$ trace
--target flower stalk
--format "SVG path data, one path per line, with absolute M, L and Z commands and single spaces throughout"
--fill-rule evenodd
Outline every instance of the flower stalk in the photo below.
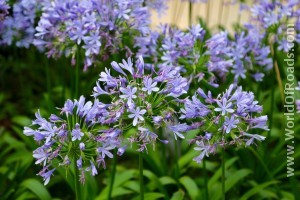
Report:
M 225 151 L 223 146 L 222 151 L 222 162 L 221 160 L 222 164 L 221 164 L 222 166 L 222 198 L 223 200 L 227 199 L 225 197 Z
M 79 174 L 79 170 L 77 166 L 77 157 L 75 152 L 74 154 L 74 158 L 73 162 L 74 170 L 74 187 L 76 198 L 76 200 L 80 200 L 81 199 L 81 195 L 80 186 L 78 180 Z
M 143 153 L 141 150 L 139 153 L 139 174 L 140 190 L 140 199 L 143 200 L 144 200 L 144 186 L 143 171 Z
M 116 171 L 116 166 L 117 160 L 116 162 L 117 158 L 116 159 L 117 155 L 117 149 L 114 149 L 113 159 L 113 163 L 111 175 L 110 182 L 109 190 L 108 199 L 109 200 L 112 198 L 112 194 L 115 177 Z
M 204 159 L 203 162 L 203 166 L 204 178 L 205 192 L 205 199 L 208 200 L 209 200 L 208 187 L 207 172 L 206 163 L 206 159 Z

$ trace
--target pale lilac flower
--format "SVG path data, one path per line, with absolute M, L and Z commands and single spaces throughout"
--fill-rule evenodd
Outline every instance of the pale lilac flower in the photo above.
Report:
M 201 151 L 200 155 L 194 158 L 193 160 L 197 162 L 197 163 L 201 163 L 204 157 L 204 156 L 209 157 L 210 145 L 205 145 L 203 141 L 196 141 L 197 148 L 196 146 L 194 149 L 194 150 L 199 151 Z
M 243 135 L 244 135 L 250 138 L 250 139 L 247 140 L 246 145 L 246 146 L 250 146 L 254 141 L 254 139 L 259 140 L 257 141 L 261 141 L 265 140 L 266 137 L 259 135 L 255 134 L 243 133 Z
M 122 62 L 123 63 L 119 63 L 120 67 L 127 70 L 129 72 L 130 72 L 131 75 L 133 75 L 133 64 L 131 59 L 130 56 L 127 60 L 127 61 L 123 59 Z
M 143 86 L 142 91 L 144 91 L 148 93 L 149 96 L 152 92 L 152 91 L 156 92 L 160 90 L 159 89 L 157 86 L 156 88 L 157 82 L 153 82 L 152 78 L 145 77 L 147 78 L 144 78 L 143 82 L 144 84 L 144 88 Z
M 113 158 L 113 154 L 108 150 L 111 150 L 115 148 L 115 146 L 111 146 L 105 145 L 107 146 L 99 147 L 98 146 L 97 151 L 100 155 L 101 153 L 101 157 L 104 159 L 107 155 L 109 158 Z
M 34 163 L 37 164 L 43 163 L 43 166 L 45 166 L 48 158 L 50 154 L 46 152 L 44 148 L 40 147 L 33 152 L 33 157 L 37 159 L 38 160 Z
M 134 94 L 137 92 L 137 88 L 135 87 L 131 88 L 130 86 L 126 86 L 128 87 L 126 88 L 121 87 L 120 90 L 123 94 L 119 96 L 121 97 L 119 98 L 126 99 L 128 103 L 128 105 L 130 105 L 132 104 L 132 100 L 136 98 L 137 96 Z
M 80 126 L 78 123 L 75 125 L 75 129 L 72 130 L 72 141 L 79 140 L 81 140 L 81 137 L 85 135 L 84 134 L 82 131 L 81 133 Z
M 48 171 L 40 174 L 40 176 L 42 176 L 44 181 L 44 185 L 47 185 L 49 183 L 51 176 L 55 170 L 55 168 L 53 169 Z
M 79 145 L 79 147 L 81 151 L 85 150 L 85 145 L 82 141 Z
M 91 164 L 90 167 L 86 168 L 86 171 L 91 171 L 92 176 L 94 176 L 98 174 L 98 172 L 93 162 L 91 160 L 90 163 Z
M 230 118 L 226 116 L 225 115 L 224 129 L 227 134 L 231 132 L 230 131 L 234 128 L 236 128 L 238 123 L 239 123 L 239 120 L 237 119 L 233 116 L 230 117 Z
M 184 139 L 185 138 L 183 134 L 181 133 L 184 133 L 188 131 L 189 129 L 190 131 L 190 126 L 189 126 L 186 123 L 175 125 L 174 126 L 170 126 L 168 127 L 173 133 L 174 131 L 174 136 L 177 141 L 177 137 Z
M 80 155 L 80 157 L 76 162 L 78 169 L 81 169 L 82 167 L 82 157 Z
M 144 121 L 143 115 L 146 113 L 146 110 L 144 109 L 141 110 L 140 107 L 137 107 L 134 111 L 134 109 L 130 111 L 133 114 L 129 114 L 128 117 L 130 118 L 134 118 L 133 121 L 133 126 L 136 126 L 137 125 L 139 121 Z
M 222 115 L 225 115 L 228 111 L 228 113 L 232 113 L 235 111 L 230 107 L 232 106 L 232 102 L 228 102 L 226 98 L 221 99 L 223 100 L 217 100 L 217 103 L 219 107 L 215 108 L 214 111 L 221 112 L 222 112 Z

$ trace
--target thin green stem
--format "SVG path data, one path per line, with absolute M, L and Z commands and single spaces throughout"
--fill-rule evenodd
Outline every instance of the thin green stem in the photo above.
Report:
M 203 159 L 203 166 L 204 178 L 205 192 L 205 199 L 208 200 L 209 200 L 208 187 L 207 171 L 206 166 L 206 159 Z
M 143 200 L 144 200 L 144 185 L 143 170 L 143 152 L 141 152 L 143 151 L 139 152 L 139 174 L 140 190 L 140 199 Z
M 174 153 L 175 159 L 174 157 L 175 161 L 175 176 L 178 187 L 179 187 L 179 175 L 180 177 L 179 167 L 178 158 L 179 160 L 178 151 L 178 141 L 176 140 L 174 140 L 174 145 L 175 155 Z
M 73 163 L 74 167 L 74 182 L 75 186 L 74 188 L 76 196 L 76 200 L 80 200 L 81 199 L 80 186 L 78 180 L 79 175 L 79 171 L 77 167 L 77 157 L 78 156 L 74 155 L 74 159 Z
M 270 131 L 268 131 L 267 139 L 268 138 L 269 138 L 271 134 L 273 123 L 273 116 L 274 104 L 274 100 L 275 88 L 273 85 L 271 92 L 271 99 L 270 110 L 270 114 L 269 125 Z M 272 78 L 273 80 L 273 75 Z
M 222 199 L 225 200 L 225 155 L 224 146 L 222 149 L 222 195 L 223 195 Z
M 112 198 L 112 194 L 115 177 L 116 171 L 116 165 L 117 161 L 116 163 L 117 157 L 117 149 L 114 149 L 113 164 L 113 166 L 111 174 L 110 185 L 109 189 L 108 200 L 110 200 Z
M 268 133 L 267 137 L 269 138 L 271 134 L 273 124 L 274 102 L 275 86 L 274 88 L 275 80 L 275 65 L 274 63 L 276 59 L 275 57 L 273 45 L 270 41 L 270 48 L 273 60 L 273 64 L 274 64 L 273 70 L 271 74 L 271 84 L 272 88 L 271 93 L 271 99 L 270 110 L 270 114 L 269 125 L 270 131 L 268 131 Z

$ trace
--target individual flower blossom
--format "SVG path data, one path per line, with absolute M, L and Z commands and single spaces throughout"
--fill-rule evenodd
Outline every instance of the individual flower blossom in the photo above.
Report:
M 232 102 L 228 102 L 226 98 L 224 98 L 223 98 L 221 103 L 221 101 L 217 101 L 218 107 L 214 109 L 214 111 L 221 112 L 221 113 L 224 117 L 225 113 L 232 113 L 235 111 L 230 107 L 232 106 Z
M 75 124 L 75 129 L 72 130 L 72 141 L 79 140 L 81 140 L 81 138 L 84 134 L 82 131 L 81 133 L 80 126 L 77 122 L 77 124 Z
M 39 175 L 43 178 L 44 182 L 44 185 L 47 185 L 49 183 L 51 176 L 55 170 L 55 169 L 50 170 L 46 172 L 44 171 L 47 169 L 43 169 L 42 172 L 39 173 Z M 47 168 L 46 166 L 45 168 Z
M 147 92 L 148 96 L 149 95 L 153 92 L 155 92 L 159 91 L 159 89 L 157 86 L 156 88 L 157 82 L 153 82 L 152 78 L 146 78 L 142 81 L 144 81 L 144 87 L 142 89 L 143 91 Z
M 84 150 L 85 149 L 85 145 L 82 141 L 79 145 L 80 150 Z
M 130 106 L 132 104 L 132 100 L 136 98 L 137 96 L 134 94 L 137 92 L 137 88 L 135 87 L 131 88 L 130 86 L 126 86 L 128 87 L 126 88 L 121 87 L 120 90 L 120 91 L 124 94 L 120 95 L 120 98 L 127 100 L 128 105 Z
M 74 163 L 81 172 L 79 177 L 75 177 L 81 180 L 81 182 L 85 180 L 84 176 L 87 171 L 90 171 L 92 175 L 97 175 L 97 170 L 95 164 L 105 166 L 105 158 L 113 158 L 112 150 L 120 147 L 120 134 L 112 134 L 108 131 L 99 128 L 110 123 L 109 118 L 108 105 L 98 101 L 97 99 L 92 102 L 87 100 L 87 103 L 82 95 L 78 100 L 67 100 L 65 103 L 63 108 L 60 108 L 60 115 L 51 114 L 49 119 L 43 118 L 38 110 L 36 114 L 36 118 L 30 127 L 24 127 L 24 135 L 33 137 L 36 142 L 40 145 L 37 149 L 33 151 L 33 156 L 36 160 L 35 164 L 43 165 L 43 168 L 38 175 L 42 176 L 46 185 L 50 181 L 51 176 L 55 169 L 63 167 L 68 167 Z M 114 132 L 119 132 L 116 128 Z
M 188 86 L 187 79 L 183 78 L 177 70 L 170 66 L 158 69 L 146 69 L 142 56 L 139 56 L 134 64 L 131 58 L 123 59 L 122 63 L 112 62 L 111 65 L 117 75 L 113 76 L 106 73 L 101 72 L 92 96 L 99 98 L 108 97 L 112 100 L 106 108 L 107 113 L 105 121 L 112 127 L 117 127 L 120 132 L 116 132 L 112 131 L 111 134 L 116 134 L 121 136 L 121 145 L 120 154 L 124 154 L 125 148 L 135 143 L 139 146 L 138 151 L 147 151 L 147 147 L 150 143 L 154 147 L 156 140 L 165 144 L 168 142 L 160 139 L 158 135 L 153 129 L 158 130 L 159 127 L 174 126 L 176 125 L 174 118 L 175 109 L 173 106 L 178 104 L 180 96 L 187 93 Z M 125 134 L 130 128 L 134 133 L 129 135 Z M 181 130 L 173 136 L 182 138 L 180 134 Z
M 200 163 L 204 157 L 215 153 L 218 147 L 224 148 L 231 145 L 238 145 L 236 146 L 243 145 L 248 146 L 256 141 L 254 140 L 261 141 L 266 137 L 256 134 L 259 129 L 268 131 L 267 122 L 267 116 L 261 116 L 262 108 L 254 98 L 253 92 L 246 92 L 242 90 L 242 88 L 235 85 L 230 85 L 228 89 L 224 93 L 220 94 L 216 98 L 212 98 L 211 95 L 205 94 L 203 90 L 199 88 L 196 94 L 192 97 L 194 102 L 201 102 L 200 106 L 207 110 L 207 111 L 197 115 L 194 110 L 188 108 L 190 107 L 189 103 L 184 103 L 184 108 L 181 109 L 181 119 L 185 119 L 187 123 L 182 124 L 185 130 L 193 130 L 195 129 L 200 130 L 200 134 L 190 141 L 192 143 L 196 143 L 195 151 L 200 151 L 200 155 L 193 159 L 198 163 Z M 180 127 L 180 125 L 176 125 L 176 127 Z
M 231 132 L 232 129 L 237 128 L 237 125 L 235 125 L 239 123 L 239 121 L 237 118 L 236 120 L 234 116 L 231 116 L 230 118 L 227 116 L 225 117 L 224 128 L 226 133 L 227 133 Z
M 199 151 L 201 151 L 200 155 L 192 159 L 198 163 L 202 163 L 201 162 L 205 156 L 208 157 L 209 157 L 209 153 L 211 153 L 211 149 L 212 150 L 210 145 L 207 145 L 203 142 L 205 141 L 196 141 L 196 145 L 197 145 L 194 149 L 194 150 Z
M 180 124 L 171 126 L 167 127 L 174 133 L 174 136 L 177 141 L 177 137 L 182 138 L 180 139 L 184 139 L 185 138 L 183 134 L 181 133 L 184 133 L 188 131 L 189 129 L 190 131 L 190 126 L 189 126 L 186 124 Z
M 140 107 L 137 107 L 137 108 L 130 111 L 133 114 L 129 114 L 128 116 L 129 118 L 133 118 L 133 126 L 136 126 L 137 125 L 139 121 L 144 121 L 143 115 L 147 112 L 146 111 L 145 109 L 140 110 Z

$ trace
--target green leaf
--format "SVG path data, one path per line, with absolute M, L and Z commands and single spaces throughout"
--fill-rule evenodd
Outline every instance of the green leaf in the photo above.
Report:
M 140 186 L 138 182 L 139 181 L 128 181 L 124 187 L 125 187 L 137 193 L 139 193 L 140 187 L 139 189 Z
M 196 157 L 199 153 L 195 151 L 191 150 L 193 151 L 190 151 L 184 155 L 182 156 L 181 157 L 178 162 L 179 166 L 180 169 L 191 163 L 194 157 Z
M 26 188 L 36 195 L 39 199 L 44 200 L 50 200 L 52 199 L 51 196 L 45 187 L 45 186 L 35 179 L 28 179 L 24 181 L 23 181 L 21 185 L 22 186 Z
M 128 194 L 133 192 L 130 190 L 125 189 L 121 187 L 124 183 L 125 186 L 125 183 L 129 182 L 129 180 L 134 178 L 136 176 L 136 172 L 138 171 L 131 169 L 133 170 L 126 170 L 122 172 L 117 172 L 115 178 L 112 195 L 114 196 L 114 195 L 118 196 L 120 194 Z M 96 198 L 96 200 L 98 200 L 107 199 L 109 187 L 109 185 L 107 185 Z
M 225 190 L 226 192 L 230 190 L 236 183 L 251 173 L 251 170 L 246 169 L 242 169 L 238 171 L 233 173 L 230 177 L 229 176 L 225 182 Z
M 222 172 L 221 174 L 221 167 L 216 171 L 218 172 L 215 172 L 212 178 L 211 177 L 208 183 L 208 188 L 212 188 L 213 186 L 218 180 L 221 176 Z M 235 163 L 238 159 L 239 158 L 236 157 L 232 158 L 225 163 L 225 169 L 226 169 Z
M 116 174 L 114 185 L 114 187 L 121 186 L 122 184 L 135 177 L 136 173 L 136 170 L 132 170 L 134 169 L 130 170 L 127 170 L 123 172 L 117 173 Z
M 240 199 L 241 200 L 246 200 L 250 198 L 252 196 L 258 193 L 262 190 L 270 185 L 272 185 L 278 183 L 278 181 L 268 181 L 270 182 L 266 182 L 262 184 L 257 185 L 253 188 L 244 194 Z
M 185 195 L 184 191 L 180 190 L 176 192 L 175 192 L 172 197 L 171 200 L 183 200 L 184 199 L 184 195 Z
M 21 127 L 27 126 L 31 124 L 31 121 L 28 117 L 19 115 L 18 116 L 14 116 L 12 119 L 12 123 L 13 122 L 18 125 L 23 126 Z
M 116 187 L 118 188 L 114 188 L 112 193 L 112 197 L 122 196 L 125 195 L 130 194 L 133 192 L 130 190 L 126 189 L 122 187 Z M 102 191 L 101 194 L 96 197 L 95 200 L 106 200 L 108 196 L 108 188 L 106 188 L 105 191 Z
M 191 198 L 192 199 L 197 199 L 198 193 L 199 190 L 195 181 L 189 177 L 187 176 L 185 176 L 179 179 L 180 182 L 184 187 L 187 191 L 189 195 Z
M 113 192 L 112 193 L 112 197 L 122 196 L 127 194 L 131 194 L 133 192 L 122 187 L 117 187 L 119 188 L 114 188 Z
M 145 193 L 144 195 L 144 199 L 147 200 L 154 200 L 162 198 L 166 197 L 165 196 L 165 195 L 161 193 L 157 193 L 154 192 L 150 193 Z M 140 196 L 137 196 L 137 197 L 132 200 L 140 200 Z
M 175 180 L 171 177 L 167 176 L 165 176 L 160 178 L 159 177 L 160 182 L 164 185 L 175 184 L 177 184 Z
M 144 176 L 148 178 L 151 182 L 149 185 L 149 189 L 151 186 L 151 191 L 155 189 L 156 188 L 157 188 L 163 193 L 167 196 L 167 192 L 164 187 L 162 183 L 161 184 L 160 180 L 155 174 L 148 170 L 144 170 L 144 173 L 143 171 Z

